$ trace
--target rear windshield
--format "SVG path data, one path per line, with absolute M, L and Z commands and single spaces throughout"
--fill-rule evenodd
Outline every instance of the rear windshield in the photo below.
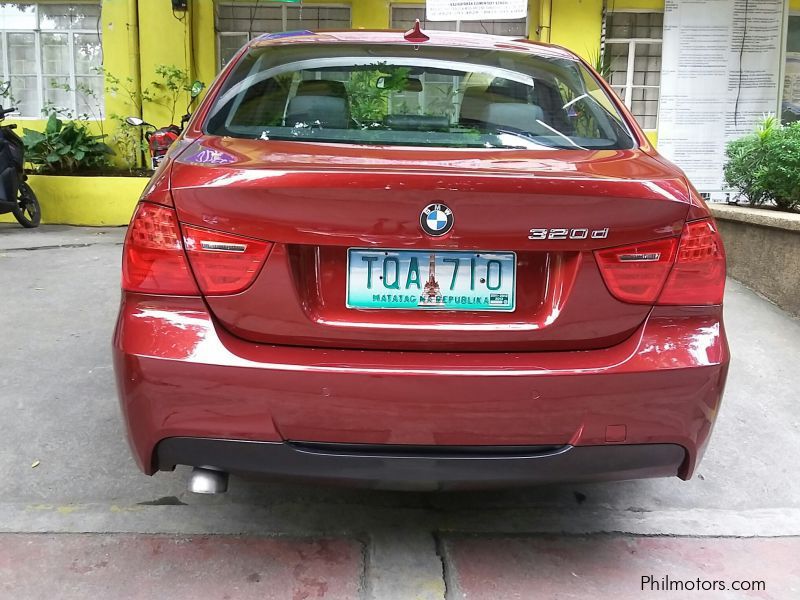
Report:
M 576 61 L 515 52 L 458 48 L 392 45 L 300 44 L 288 46 L 253 47 L 242 57 L 228 77 L 205 123 L 206 133 L 253 139 L 309 141 L 350 144 L 482 148 L 561 149 L 629 149 L 636 143 L 618 111 L 593 76 Z

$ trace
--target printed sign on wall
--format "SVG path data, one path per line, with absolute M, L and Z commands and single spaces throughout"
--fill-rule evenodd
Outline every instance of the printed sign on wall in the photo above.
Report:
M 785 0 L 761 0 L 757 2 L 744 0 L 665 0 L 662 66 L 658 135 L 658 150 L 686 171 L 689 178 L 701 192 L 714 192 L 724 189 L 723 170 L 726 143 L 752 131 L 767 113 L 776 113 L 779 104 L 781 47 Z
M 452 21 L 517 19 L 527 17 L 528 0 L 426 0 L 426 20 L 431 21 Z

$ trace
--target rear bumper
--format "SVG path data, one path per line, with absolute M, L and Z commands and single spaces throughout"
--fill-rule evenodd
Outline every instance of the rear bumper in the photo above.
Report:
M 483 353 L 383 352 L 271 346 L 242 341 L 216 326 L 201 299 L 124 294 L 114 340 L 114 361 L 120 400 L 133 452 L 141 469 L 149 474 L 177 463 L 272 475 L 395 483 L 402 487 L 444 485 L 537 483 L 547 481 L 677 476 L 690 477 L 706 445 L 720 405 L 729 359 L 720 308 L 654 310 L 633 337 L 608 349 L 576 352 Z M 475 448 L 471 457 L 374 454 L 375 447 Z M 487 447 L 540 447 L 528 454 L 485 457 Z M 297 448 L 296 441 L 331 443 L 333 452 Z M 341 444 L 368 444 L 373 454 L 342 453 Z M 560 452 L 540 454 L 541 446 L 561 448 Z
M 586 447 L 522 448 L 511 451 L 495 448 L 461 448 L 444 452 L 430 447 L 401 450 L 394 447 L 390 451 L 374 446 L 352 445 L 317 445 L 200 438 L 170 438 L 160 442 L 156 450 L 157 468 L 168 471 L 178 464 L 199 466 L 210 465 L 224 471 L 278 478 L 300 479 L 384 489 L 418 490 L 472 489 L 488 487 L 508 487 L 541 483 L 612 480 L 675 476 L 685 459 L 685 451 L 681 446 L 669 444 L 615 445 Z

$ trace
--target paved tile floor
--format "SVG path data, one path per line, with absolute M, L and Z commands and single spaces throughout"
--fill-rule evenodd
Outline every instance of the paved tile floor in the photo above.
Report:
M 186 468 L 146 478 L 137 471 L 125 442 L 114 391 L 109 347 L 117 303 L 122 229 L 46 227 L 26 232 L 15 225 L 0 224 L 0 537 L 0 598 L 332 598 L 401 599 L 614 597 L 619 598 L 797 598 L 800 521 L 800 393 L 800 323 L 734 281 L 728 283 L 725 318 L 734 356 L 725 400 L 711 444 L 697 476 L 690 483 L 675 479 L 555 486 L 487 493 L 407 494 L 232 479 L 230 493 L 216 497 L 193 496 L 185 491 Z M 659 579 L 764 580 L 766 591 L 641 592 L 641 577 L 650 574 Z

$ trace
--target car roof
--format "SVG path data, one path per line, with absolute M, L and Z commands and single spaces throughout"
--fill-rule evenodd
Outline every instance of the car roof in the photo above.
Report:
M 572 60 L 579 60 L 575 54 L 562 47 L 541 42 L 484 34 L 431 30 L 422 30 L 431 39 L 421 43 L 407 41 L 404 37 L 406 32 L 401 30 L 305 30 L 266 34 L 257 37 L 248 43 L 248 47 L 256 47 L 298 44 L 334 44 L 341 43 L 354 44 L 417 45 L 458 47 L 476 49 L 514 51 L 550 58 L 558 58 Z

